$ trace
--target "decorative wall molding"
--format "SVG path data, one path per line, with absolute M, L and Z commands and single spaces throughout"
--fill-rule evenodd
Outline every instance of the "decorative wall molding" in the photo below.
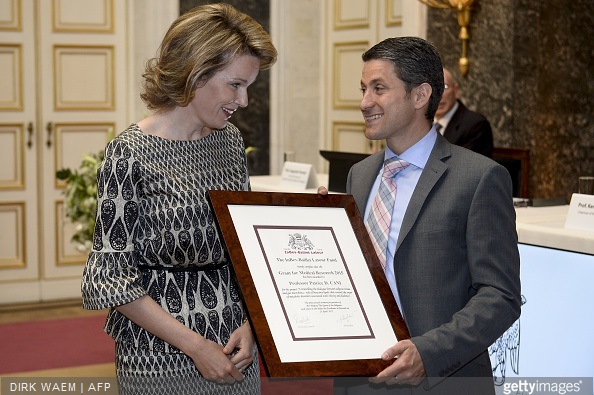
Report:
M 403 13 L 402 6 L 403 8 L 402 0 L 385 0 L 386 13 L 385 24 L 387 27 L 396 26 L 401 26 L 403 22 Z
M 346 42 L 334 43 L 333 72 L 334 87 L 333 96 L 333 105 L 335 109 L 358 109 L 361 97 L 358 81 L 360 81 L 361 75 L 361 55 L 365 50 L 369 48 L 369 41 L 356 41 L 354 42 Z
M 3 147 L 3 154 L 0 160 L 0 190 L 21 190 L 25 188 L 25 173 L 24 150 L 24 124 L 0 124 L 0 146 Z
M 367 28 L 371 25 L 370 16 L 370 9 L 371 7 L 370 0 L 334 0 L 335 2 L 333 23 L 334 21 L 334 29 L 344 29 Z
M 113 0 L 95 0 L 91 1 L 67 0 L 53 0 L 52 14 L 53 30 L 55 32 L 86 33 L 113 33 L 114 29 Z M 84 20 L 80 18 L 84 16 Z
M 64 204 L 63 200 L 55 201 L 56 235 L 56 266 L 85 265 L 88 254 L 76 251 L 74 243 L 70 242 L 76 224 L 73 224 L 66 216 L 64 210 Z
M 25 268 L 27 260 L 26 257 L 26 240 L 25 236 L 27 232 L 25 218 L 25 202 L 0 202 L 0 219 L 3 229 L 12 229 L 12 231 L 4 231 L 3 234 L 5 237 L 0 238 L 0 270 L 4 269 Z
M 54 107 L 56 111 L 65 110 L 115 110 L 114 77 L 115 70 L 114 59 L 114 46 L 92 46 L 54 45 Z
M 85 153 L 95 153 L 108 142 L 108 136 L 112 134 L 115 129 L 115 123 L 56 123 L 54 128 L 55 130 L 55 141 L 54 148 L 55 152 L 54 175 L 58 170 L 66 167 L 74 170 L 78 168 L 83 158 L 79 155 L 73 155 L 68 149 L 69 146 L 83 147 L 88 147 Z M 56 188 L 64 188 L 66 184 L 63 180 L 59 180 L 55 176 L 54 181 Z
M 22 27 L 21 0 L 2 0 L 4 6 L 0 8 L 0 31 L 21 31 Z
M 0 92 L 0 111 L 4 110 L 13 111 L 19 111 L 23 109 L 23 77 L 22 46 L 19 44 L 2 44 L 0 47 L 0 84 L 3 88 Z

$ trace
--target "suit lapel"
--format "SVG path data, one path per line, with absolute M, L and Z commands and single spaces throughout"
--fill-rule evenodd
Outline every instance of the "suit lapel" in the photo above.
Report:
M 368 197 L 374 182 L 375 182 L 377 175 L 384 162 L 384 149 L 368 158 L 369 164 L 366 166 L 362 166 L 360 170 L 362 173 L 357 175 L 357 182 L 361 181 L 361 187 L 353 188 L 352 193 L 362 217 L 364 216 Z
M 447 167 L 443 160 L 451 155 L 450 145 L 443 136 L 438 135 L 436 142 L 423 171 L 416 186 L 404 216 L 400 231 L 396 249 L 397 250 L 415 223 L 428 195 L 437 182 L 443 175 Z
M 466 108 L 462 102 L 458 100 L 458 108 L 452 117 L 445 130 L 443 135 L 449 142 L 455 143 L 460 138 L 459 131 L 464 115 Z

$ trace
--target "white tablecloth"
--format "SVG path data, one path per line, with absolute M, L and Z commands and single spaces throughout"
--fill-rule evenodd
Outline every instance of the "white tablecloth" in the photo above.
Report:
M 529 244 L 572 251 L 594 255 L 594 232 L 583 231 L 565 228 L 565 223 L 570 205 L 564 205 L 562 206 L 540 207 L 528 207 L 516 208 L 517 217 L 516 226 L 520 243 Z
M 250 180 L 252 191 L 265 192 L 280 192 L 303 193 L 317 193 L 317 186 L 328 186 L 328 174 L 317 174 L 318 185 L 314 188 L 306 189 L 298 189 L 283 187 L 280 186 L 281 180 L 281 175 L 252 176 L 251 175 Z

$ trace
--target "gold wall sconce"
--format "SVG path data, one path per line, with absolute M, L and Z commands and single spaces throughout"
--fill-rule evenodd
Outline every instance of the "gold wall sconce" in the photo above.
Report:
M 469 61 L 467 57 L 467 42 L 469 39 L 468 27 L 470 22 L 470 11 L 474 0 L 418 0 L 429 7 L 447 9 L 451 9 L 457 12 L 457 18 L 460 28 L 459 37 L 462 42 L 462 54 L 459 60 L 459 68 L 462 75 L 467 76 L 469 65 Z

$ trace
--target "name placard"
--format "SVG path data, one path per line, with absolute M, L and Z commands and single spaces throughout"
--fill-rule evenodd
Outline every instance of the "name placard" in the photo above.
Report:
M 594 195 L 590 195 L 574 193 L 572 196 L 565 226 L 567 228 L 594 232 Z
M 283 166 L 281 177 L 280 186 L 292 190 L 303 190 L 318 187 L 317 182 L 317 178 L 313 165 L 304 163 L 286 161 Z

